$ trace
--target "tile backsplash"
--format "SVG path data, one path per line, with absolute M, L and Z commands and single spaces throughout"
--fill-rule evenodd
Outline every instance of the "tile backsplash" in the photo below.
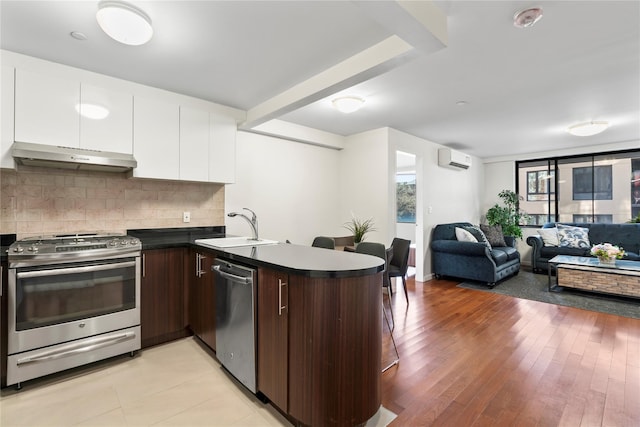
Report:
M 224 225 L 224 184 L 169 181 L 128 178 L 123 174 L 76 171 L 30 167 L 20 167 L 19 171 L 8 169 L 0 169 L 0 234 L 14 233 L 20 238 L 32 236 L 84 232 L 100 232 L 123 233 L 128 229 L 211 226 Z M 191 219 L 189 223 L 183 223 L 183 212 L 190 212 Z

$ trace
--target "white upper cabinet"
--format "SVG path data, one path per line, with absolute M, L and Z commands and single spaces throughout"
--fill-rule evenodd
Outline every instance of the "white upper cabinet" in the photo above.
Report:
M 133 177 L 177 180 L 180 179 L 179 173 L 180 165 L 179 122 L 180 118 L 179 106 L 157 99 L 153 99 L 135 96 L 134 101 L 134 148 L 133 153 L 138 165 L 133 171 Z
M 0 168 L 15 168 L 13 158 L 11 155 L 11 148 L 14 138 L 14 68 L 2 65 L 0 71 L 0 85 L 1 102 L 0 111 L 1 115 L 0 128 Z
M 217 115 L 212 113 L 210 116 L 210 136 L 209 159 L 209 181 L 220 183 L 231 183 L 235 182 L 236 157 L 236 142 L 237 124 L 233 118 Z
M 115 91 L 83 83 L 81 87 L 80 146 L 83 148 L 131 154 L 133 150 L 133 96 L 127 93 Z M 103 118 L 91 118 L 86 110 L 94 106 L 105 109 L 107 116 Z
M 15 137 L 16 141 L 126 153 L 131 154 L 133 150 L 133 95 L 83 83 L 77 80 L 66 79 L 19 69 L 16 71 L 15 88 Z M 90 117 L 87 110 L 92 106 L 104 108 L 108 113 L 106 117 L 98 118 Z
M 79 115 L 76 108 L 80 101 L 80 82 L 17 69 L 15 79 L 15 141 L 72 147 L 79 147 Z
M 205 182 L 209 180 L 209 127 L 209 112 L 181 106 L 180 109 L 180 163 L 179 176 L 181 180 L 198 181 Z

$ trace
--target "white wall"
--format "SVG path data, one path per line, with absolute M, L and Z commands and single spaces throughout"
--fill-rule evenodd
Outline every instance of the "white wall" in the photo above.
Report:
M 339 223 L 343 224 L 351 219 L 352 215 L 360 219 L 372 218 L 375 224 L 376 231 L 369 233 L 365 236 L 365 241 L 378 242 L 388 245 L 393 237 L 395 222 L 390 223 L 389 200 L 390 175 L 388 141 L 388 128 L 383 128 L 351 136 L 346 139 L 345 148 L 340 153 L 340 182 L 337 188 L 340 198 Z M 340 235 L 349 235 L 348 231 L 343 228 Z
M 282 241 L 288 240 L 298 244 L 311 244 L 314 236 L 321 235 L 347 235 L 348 231 L 339 228 L 344 219 L 338 214 L 339 162 L 339 151 L 246 132 L 239 131 L 237 135 L 236 183 L 225 185 L 225 209 L 226 213 L 247 207 L 255 211 L 258 217 L 260 237 Z M 228 233 L 238 235 L 251 235 L 250 227 L 243 219 L 226 217 L 225 221 Z

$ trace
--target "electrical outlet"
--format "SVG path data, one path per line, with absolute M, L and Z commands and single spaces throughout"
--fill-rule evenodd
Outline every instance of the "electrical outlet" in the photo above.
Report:
M 183 222 L 185 223 L 189 223 L 190 221 L 190 212 L 183 212 Z

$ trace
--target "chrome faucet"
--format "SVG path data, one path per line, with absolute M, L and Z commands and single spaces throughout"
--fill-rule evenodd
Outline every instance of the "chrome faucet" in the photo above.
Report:
M 255 213 L 251 210 L 247 208 L 242 208 L 248 211 L 252 214 L 251 218 L 242 213 L 236 212 L 232 212 L 227 215 L 231 217 L 239 216 L 245 219 L 250 225 L 252 229 L 253 235 L 252 240 L 259 240 L 258 235 L 258 228 L 257 217 Z

